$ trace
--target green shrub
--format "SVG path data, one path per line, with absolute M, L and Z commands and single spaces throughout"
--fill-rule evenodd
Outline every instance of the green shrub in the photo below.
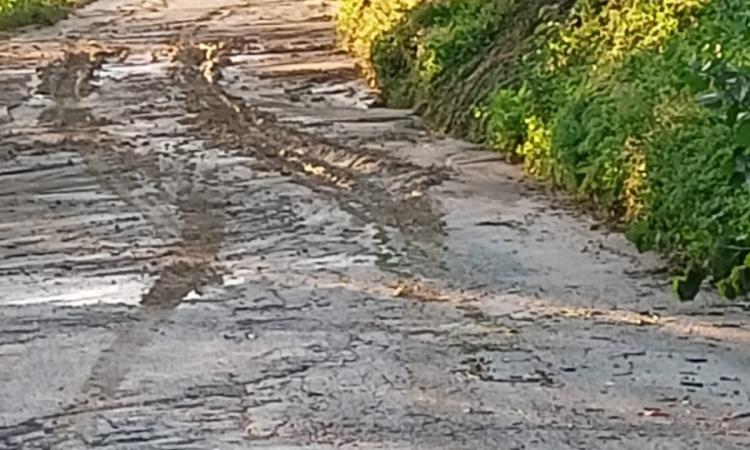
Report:
M 486 1 L 433 0 L 411 5 L 371 40 L 375 79 L 390 103 L 400 106 L 420 105 L 435 126 L 487 143 L 500 151 L 521 156 L 527 171 L 586 200 L 627 226 L 627 236 L 642 250 L 656 249 L 668 255 L 685 274 L 675 279 L 675 292 L 682 298 L 692 298 L 705 278 L 710 278 L 727 298 L 744 294 L 750 284 L 750 44 L 750 11 L 745 0 L 500 0 Z
M 337 36 L 341 45 L 348 51 L 354 55 L 368 81 L 375 84 L 376 77 L 372 63 L 373 55 L 373 47 L 376 42 L 391 31 L 409 12 L 422 2 L 422 0 L 340 0 L 336 21 Z
M 487 121 L 486 127 L 488 135 L 486 140 L 496 149 L 505 153 L 515 152 L 523 145 L 526 135 L 525 129 L 526 127 L 525 118 L 529 116 L 529 97 L 527 88 L 523 87 L 518 90 L 502 89 L 495 92 L 486 108 L 478 109 L 475 113 L 476 119 L 483 118 Z
M 391 103 L 400 106 L 407 106 L 429 99 L 432 95 L 435 83 L 449 71 L 460 68 L 475 56 L 488 50 L 497 34 L 505 24 L 504 19 L 512 17 L 516 0 L 445 0 L 421 3 L 386 33 L 379 36 L 374 42 L 372 60 L 378 83 Z
M 694 95 L 702 89 L 743 89 L 738 83 L 750 89 L 750 82 L 742 82 L 742 70 L 732 72 L 733 87 L 719 86 L 717 75 L 700 84 L 701 75 L 693 62 L 711 60 L 743 65 L 748 62 L 748 16 L 739 2 L 729 0 L 699 1 L 628 1 L 610 2 L 597 10 L 588 2 L 579 1 L 567 22 L 552 25 L 539 46 L 540 51 L 524 63 L 535 102 L 543 105 L 535 114 L 550 123 L 551 150 L 539 153 L 524 151 L 531 157 L 548 155 L 557 170 L 539 175 L 588 199 L 631 225 L 628 235 L 643 250 L 655 248 L 669 254 L 690 273 L 676 283 L 676 292 L 682 297 L 691 297 L 697 290 L 685 286 L 694 285 L 708 275 L 721 286 L 724 295 L 738 296 L 743 284 L 737 281 L 746 250 L 727 252 L 728 248 L 742 249 L 750 228 L 750 198 L 745 175 L 736 170 L 748 146 L 737 143 L 737 132 L 744 130 L 744 119 L 735 124 L 739 111 L 750 109 L 723 100 L 712 111 L 701 106 Z M 731 290 L 723 279 L 734 274 Z M 715 99 L 722 96 L 713 91 L 704 98 Z M 712 262 L 722 260 L 721 268 Z
M 69 8 L 74 3 L 69 0 L 0 0 L 0 31 L 31 24 L 38 24 L 47 25 L 51 24 L 65 16 Z

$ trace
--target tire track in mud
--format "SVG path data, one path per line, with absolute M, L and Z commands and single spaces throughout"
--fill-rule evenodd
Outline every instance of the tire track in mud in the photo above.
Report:
M 205 182 L 212 172 L 181 174 L 180 187 L 174 198 L 156 186 L 148 197 L 134 193 L 145 184 L 159 185 L 160 169 L 150 161 L 126 148 L 120 147 L 99 130 L 90 127 L 96 120 L 87 108 L 80 108 L 77 101 L 92 93 L 96 87 L 91 82 L 104 61 L 121 53 L 96 49 L 69 50 L 62 58 L 39 70 L 41 81 L 38 93 L 52 97 L 55 105 L 39 117 L 43 121 L 51 121 L 56 131 L 63 135 L 62 144 L 72 148 L 82 156 L 90 173 L 105 187 L 127 204 L 136 208 L 149 222 L 158 238 L 173 245 L 170 254 L 150 289 L 142 295 L 140 306 L 129 321 L 119 326 L 113 342 L 100 354 L 83 386 L 77 404 L 72 406 L 73 411 L 79 408 L 94 409 L 114 398 L 116 392 L 142 348 L 148 345 L 162 323 L 168 319 L 184 297 L 201 286 L 214 282 L 219 272 L 214 265 L 224 237 L 225 218 L 221 196 Z M 64 417 L 57 427 L 64 437 L 57 443 L 62 446 L 88 444 L 96 426 L 94 414 L 73 414 Z
M 279 123 L 273 114 L 264 112 L 224 92 L 216 82 L 221 79 L 221 67 L 229 63 L 228 56 L 235 48 L 242 52 L 245 46 L 241 40 L 198 43 L 183 40 L 173 45 L 170 58 L 178 64 L 173 73 L 175 80 L 187 95 L 187 110 L 196 115 L 194 126 L 199 133 L 218 144 L 250 153 L 272 169 L 293 177 L 299 182 L 315 190 L 325 189 L 327 193 L 336 197 L 342 209 L 366 222 L 392 228 L 424 243 L 439 241 L 444 226 L 425 192 L 431 187 L 440 184 L 450 176 L 444 168 L 425 168 L 360 149 L 342 146 L 311 134 L 305 133 Z
M 214 262 L 224 239 L 225 218 L 222 195 L 194 174 L 177 182 L 185 188 L 173 194 L 157 187 L 162 175 L 175 179 L 176 173 L 162 174 L 155 161 L 133 151 L 99 127 L 105 123 L 80 101 L 96 91 L 97 71 L 112 58 L 120 58 L 120 51 L 97 48 L 68 49 L 61 59 L 39 70 L 41 81 L 38 92 L 54 100 L 53 105 L 39 117 L 61 141 L 63 147 L 80 155 L 89 172 L 99 184 L 140 213 L 151 226 L 155 235 L 171 249 L 152 287 L 142 296 L 140 305 L 124 323 L 115 326 L 115 338 L 95 362 L 76 399 L 59 417 L 55 426 L 57 448 L 79 448 L 89 446 L 99 433 L 101 412 L 117 401 L 118 389 L 141 352 L 187 294 L 203 285 L 212 283 L 219 274 Z M 172 77 L 187 95 L 188 110 L 197 115 L 193 130 L 203 131 L 199 135 L 224 148 L 229 144 L 253 143 L 235 147 L 250 152 L 269 170 L 276 170 L 305 186 L 333 197 L 347 212 L 365 222 L 395 228 L 430 243 L 441 234 L 441 226 L 428 200 L 419 193 L 443 179 L 437 172 L 321 141 L 308 135 L 288 130 L 277 124 L 272 116 L 245 107 L 223 93 L 213 82 L 220 73 L 209 45 L 184 47 L 175 55 L 176 67 Z M 191 54 L 196 57 L 192 62 L 182 59 Z M 147 184 L 151 185 L 145 194 L 143 189 Z
M 451 172 L 444 167 L 423 167 L 379 152 L 335 142 L 315 134 L 305 132 L 280 122 L 276 116 L 227 93 L 219 83 L 223 77 L 222 69 L 231 64 L 230 56 L 247 54 L 247 43 L 241 39 L 199 41 L 192 35 L 186 35 L 173 42 L 166 54 L 174 65 L 171 70 L 174 82 L 186 96 L 185 109 L 193 115 L 192 124 L 194 133 L 214 145 L 251 155 L 270 171 L 275 171 L 314 191 L 333 198 L 342 210 L 363 222 L 375 225 L 389 243 L 390 251 L 400 260 L 396 263 L 383 261 L 380 268 L 410 280 L 417 274 L 431 277 L 440 276 L 445 270 L 444 248 L 442 242 L 445 233 L 444 223 L 426 191 L 450 178 Z

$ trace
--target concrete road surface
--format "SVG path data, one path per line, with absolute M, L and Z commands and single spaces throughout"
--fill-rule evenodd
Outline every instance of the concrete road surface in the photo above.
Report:
M 371 107 L 376 96 L 359 81 L 352 61 L 334 48 L 333 16 L 336 5 L 325 0 L 179 1 L 100 0 L 53 27 L 19 32 L 0 41 L 0 449 L 468 449 L 741 449 L 750 446 L 750 334 L 745 303 L 724 304 L 708 293 L 698 302 L 680 305 L 672 299 L 661 263 L 651 255 L 640 256 L 617 234 L 603 234 L 594 223 L 493 155 L 461 142 L 432 135 L 408 112 Z

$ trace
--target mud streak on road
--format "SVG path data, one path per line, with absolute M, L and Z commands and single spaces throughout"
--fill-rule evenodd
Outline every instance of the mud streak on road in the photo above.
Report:
M 89 172 L 105 187 L 127 204 L 136 208 L 146 217 L 156 234 L 165 241 L 178 238 L 157 274 L 153 285 L 143 296 L 131 322 L 119 328 L 111 345 L 105 350 L 94 364 L 75 405 L 69 405 L 72 409 L 97 407 L 110 401 L 142 348 L 148 345 L 161 324 L 169 318 L 172 312 L 189 293 L 216 280 L 218 274 L 216 264 L 223 240 L 224 224 L 223 200 L 208 186 L 201 184 L 201 177 L 210 177 L 212 173 L 192 174 L 182 179 L 183 185 L 173 203 L 165 192 L 157 190 L 150 203 L 130 194 L 139 185 L 130 181 L 133 176 L 157 186 L 161 173 L 152 166 L 153 162 L 125 150 L 113 148 L 117 143 L 91 126 L 99 121 L 88 108 L 80 108 L 78 99 L 91 95 L 95 91 L 92 81 L 107 57 L 117 56 L 117 52 L 68 49 L 61 58 L 40 69 L 41 82 L 36 93 L 49 96 L 55 103 L 41 115 L 41 121 L 52 123 L 53 131 L 62 136 L 64 145 L 74 148 L 83 157 Z M 75 431 L 74 443 L 91 445 L 81 427 L 91 424 L 75 420 L 67 426 Z M 164 206 L 175 203 L 175 211 L 165 211 Z M 85 414 L 72 416 L 77 419 L 90 417 Z M 71 442 L 61 441 L 66 446 Z

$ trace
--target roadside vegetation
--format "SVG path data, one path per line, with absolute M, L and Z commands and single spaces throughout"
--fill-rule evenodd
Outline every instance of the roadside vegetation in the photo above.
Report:
M 735 298 L 750 291 L 750 10 L 743 0 L 344 0 L 337 18 L 339 41 L 356 56 L 369 81 L 380 88 L 390 106 L 415 107 L 436 130 L 462 136 L 488 145 L 522 163 L 529 173 L 580 198 L 626 230 L 626 234 L 640 250 L 657 250 L 668 256 L 677 270 L 673 290 L 682 299 L 694 298 L 704 280 L 713 283 L 725 298 Z
M 71 8 L 77 3 L 82 3 L 71 0 L 0 0 L 0 31 L 4 31 L 15 28 L 32 24 L 49 25 L 65 17 Z

